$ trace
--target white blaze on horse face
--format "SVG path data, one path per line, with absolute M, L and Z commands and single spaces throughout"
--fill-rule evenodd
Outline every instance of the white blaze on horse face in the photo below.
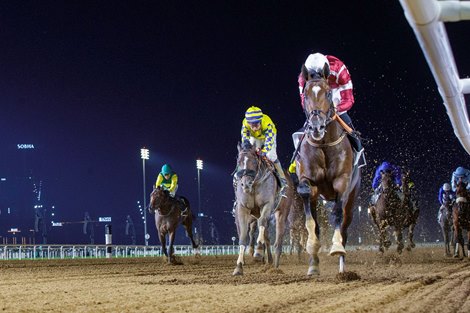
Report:
M 246 169 L 247 167 L 248 157 L 246 156 L 245 155 L 243 165 L 243 169 Z
M 318 93 L 321 89 L 321 87 L 319 86 L 314 86 L 313 88 L 312 86 L 312 91 L 315 95 L 316 100 L 318 97 Z

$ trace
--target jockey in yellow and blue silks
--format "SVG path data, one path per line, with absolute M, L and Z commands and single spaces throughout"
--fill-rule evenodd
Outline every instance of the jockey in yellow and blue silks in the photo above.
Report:
M 265 114 L 263 114 L 260 108 L 253 106 L 246 111 L 242 124 L 241 131 L 241 138 L 242 142 L 248 141 L 257 148 L 261 149 L 261 154 L 266 156 L 274 165 L 278 175 L 281 185 L 281 196 L 285 197 L 285 190 L 287 186 L 287 182 L 281 165 L 278 159 L 276 151 L 276 141 L 277 131 L 273 122 L 269 116 Z
M 158 175 L 155 185 L 155 188 L 158 188 L 160 186 L 164 189 L 169 191 L 170 195 L 174 197 L 178 187 L 178 177 L 176 173 L 172 170 L 170 164 L 166 164 L 162 166 L 161 171 Z

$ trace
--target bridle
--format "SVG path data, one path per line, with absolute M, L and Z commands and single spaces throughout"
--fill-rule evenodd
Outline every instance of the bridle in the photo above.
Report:
M 241 159 L 242 155 L 253 154 L 255 155 L 256 166 L 256 170 L 248 169 L 244 168 L 239 170 L 235 173 L 236 179 L 240 180 L 245 176 L 251 177 L 253 179 L 253 183 L 255 182 L 258 177 L 259 171 L 260 173 L 261 161 L 259 155 L 251 151 L 251 150 L 247 151 L 243 150 L 239 155 L 237 160 L 237 164 L 239 164 Z
M 329 124 L 335 120 L 335 110 L 332 99 L 332 91 L 327 89 L 327 93 L 326 97 L 329 104 L 329 108 L 326 112 L 320 109 L 316 109 L 309 111 L 308 110 L 304 102 L 305 107 L 304 112 L 306 116 L 305 131 L 307 135 L 307 141 L 311 146 L 318 147 L 328 147 L 333 146 L 339 144 L 343 140 L 346 135 L 347 134 L 343 131 L 340 137 L 336 140 L 332 142 L 326 143 L 318 143 L 312 138 L 312 134 L 316 127 L 311 120 L 317 119 L 321 121 L 321 127 L 325 128 L 324 132 L 326 132 L 326 128 Z M 310 84 L 325 80 L 323 78 L 317 79 L 310 79 L 306 84 L 303 91 L 303 97 L 305 102 L 307 88 Z

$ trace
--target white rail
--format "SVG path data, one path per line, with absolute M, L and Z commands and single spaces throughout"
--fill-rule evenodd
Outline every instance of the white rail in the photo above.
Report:
M 469 155 L 470 153 L 470 125 L 464 95 L 470 93 L 470 78 L 461 79 L 458 73 L 454 58 L 443 22 L 453 22 L 470 19 L 470 1 L 466 1 L 410 0 L 399 0 L 404 10 L 406 18 L 413 29 L 437 84 L 456 136 L 459 140 Z
M 153 257 L 162 256 L 163 254 L 160 246 L 114 245 L 22 245 L 0 245 L 0 260 L 48 259 L 64 259 L 87 258 L 105 258 L 107 255 L 107 248 L 111 247 L 111 253 L 112 257 Z M 238 254 L 239 247 L 234 245 L 209 245 L 201 247 L 197 251 L 190 246 L 182 245 L 174 246 L 176 255 L 192 255 L 197 253 L 201 255 L 221 255 Z

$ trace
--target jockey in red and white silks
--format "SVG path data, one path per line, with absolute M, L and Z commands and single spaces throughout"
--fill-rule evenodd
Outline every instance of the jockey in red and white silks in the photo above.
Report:
M 314 76 L 313 72 L 320 74 L 320 76 L 326 76 L 329 85 L 332 91 L 332 99 L 338 115 L 342 117 L 354 105 L 353 86 L 350 74 L 345 64 L 339 58 L 329 55 L 323 55 L 319 53 L 309 55 L 298 77 L 299 89 L 301 100 L 302 108 L 304 108 L 303 97 L 303 89 L 307 80 Z M 328 73 L 323 73 L 325 62 L 329 65 Z M 343 118 L 348 125 L 350 120 L 348 115 L 348 118 Z
M 327 80 L 332 93 L 331 102 L 332 100 L 336 112 L 345 123 L 355 131 L 352 121 L 347 112 L 354 105 L 353 86 L 350 74 L 345 64 L 339 58 L 329 55 L 324 55 L 320 53 L 315 53 L 309 55 L 302 67 L 301 72 L 298 77 L 299 89 L 302 107 L 304 110 L 304 88 L 307 81 L 311 79 L 322 78 Z M 363 155 L 363 147 L 357 132 L 348 135 L 353 148 L 357 153 L 354 162 L 362 161 L 359 166 L 365 165 L 365 159 Z M 298 142 L 303 132 L 303 128 L 297 132 L 293 134 L 294 145 L 297 149 Z

